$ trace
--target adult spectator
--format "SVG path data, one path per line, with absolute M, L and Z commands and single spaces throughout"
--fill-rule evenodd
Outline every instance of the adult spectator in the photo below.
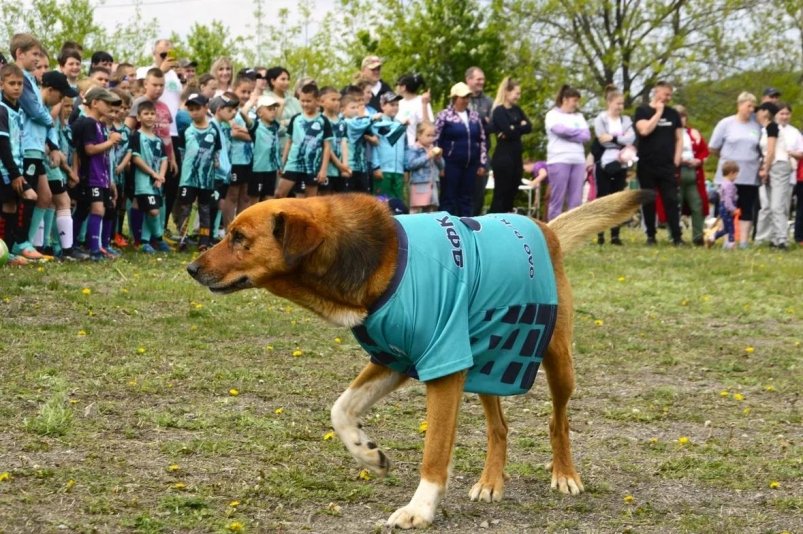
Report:
M 489 213 L 508 213 L 512 211 L 516 194 L 521 181 L 523 165 L 522 155 L 523 151 L 521 137 L 532 131 L 532 124 L 518 104 L 521 94 L 521 88 L 520 83 L 506 76 L 498 89 L 492 113 L 490 130 L 496 134 L 497 140 L 491 164 L 494 171 L 494 186 L 493 197 Z
M 482 121 L 478 114 L 468 109 L 470 90 L 466 83 L 460 82 L 451 87 L 449 95 L 451 102 L 447 108 L 439 113 L 435 121 L 437 145 L 442 149 L 445 165 L 445 174 L 441 182 L 441 199 L 440 209 L 459 216 L 473 216 L 473 205 L 476 177 L 486 172 L 485 166 L 487 161 L 486 139 Z
M 486 80 L 483 70 L 476 66 L 472 66 L 467 69 L 465 73 L 465 82 L 471 91 L 469 102 L 469 109 L 477 113 L 481 118 L 487 139 L 491 133 L 489 129 L 493 105 L 492 99 L 483 93 Z M 488 178 L 487 167 L 486 172 L 477 178 L 474 196 L 474 215 L 480 215 L 483 209 L 485 194 Z M 487 147 L 490 151 L 490 142 Z
M 673 86 L 667 82 L 659 81 L 653 89 L 651 101 L 638 107 L 635 112 L 634 120 L 638 143 L 638 155 L 637 178 L 642 189 L 656 189 L 660 195 L 667 217 L 667 224 L 673 244 L 677 246 L 683 244 L 681 236 L 677 180 L 676 175 L 681 161 L 682 143 L 682 124 L 678 112 L 668 105 L 673 95 Z M 656 241 L 656 213 L 655 202 L 642 205 L 643 221 L 646 231 L 648 245 L 654 245 Z
M 551 190 L 548 207 L 548 220 L 552 220 L 563 212 L 565 203 L 570 210 L 580 205 L 582 201 L 582 191 L 587 172 L 585 158 L 584 143 L 590 140 L 590 130 L 583 116 L 578 110 L 581 95 L 578 90 L 567 85 L 563 85 L 558 93 L 555 106 L 545 116 L 545 126 L 548 140 L 547 147 L 547 159 L 549 182 Z
M 623 115 L 624 103 L 624 95 L 614 86 L 608 86 L 605 91 L 606 109 L 597 116 L 594 122 L 594 129 L 597 140 L 604 150 L 601 155 L 595 171 L 598 198 L 624 190 L 626 183 L 627 170 L 632 163 L 632 156 L 636 156 L 633 145 L 636 136 L 632 120 L 627 115 Z M 611 244 L 621 246 L 619 227 L 613 227 L 611 231 Z M 599 233 L 598 238 L 598 244 L 605 244 L 604 233 Z
M 762 96 L 761 103 L 770 102 L 777 105 L 779 102 L 781 96 L 781 92 L 777 89 L 773 87 L 768 87 L 764 89 Z
M 801 134 L 796 128 L 790 125 L 791 107 L 783 102 L 777 106 L 769 101 L 758 106 L 756 116 L 763 127 L 760 143 L 763 159 L 759 172 L 761 183 L 759 194 L 761 205 L 756 224 L 755 242 L 769 241 L 771 247 L 787 251 L 788 229 L 788 214 L 797 163 L 795 158 L 803 156 L 800 152 Z
M 59 70 L 66 76 L 71 87 L 77 87 L 77 83 L 81 73 L 81 67 L 82 57 L 80 51 L 74 48 L 68 48 L 61 51 L 57 59 L 59 66 Z
M 372 55 L 364 58 L 361 64 L 360 79 L 371 83 L 370 87 L 372 96 L 370 101 L 366 103 L 376 110 L 381 110 L 380 98 L 382 94 L 392 91 L 391 87 L 381 79 L 381 74 L 382 60 L 377 56 Z
M 691 127 L 688 122 L 688 113 L 685 107 L 680 105 L 675 108 L 681 119 L 683 140 L 680 169 L 680 201 L 683 213 L 688 213 L 691 217 L 693 243 L 697 246 L 704 245 L 703 233 L 705 217 L 708 213 L 708 200 L 705 184 L 705 178 L 702 166 L 709 153 L 705 140 L 697 129 Z
M 760 162 L 759 142 L 761 135 L 761 128 L 754 115 L 756 100 L 755 96 L 744 91 L 737 98 L 737 114 L 721 119 L 715 127 L 709 145 L 712 154 L 720 159 L 715 176 L 715 184 L 722 183 L 722 163 L 728 160 L 735 161 L 739 166 L 739 174 L 735 182 L 738 196 L 737 205 L 741 213 L 738 228 L 739 244 L 740 248 L 746 248 L 751 231 L 754 218 L 754 211 L 758 194 L 758 174 Z
M 262 96 L 265 91 L 267 87 L 267 74 L 268 68 L 259 66 L 254 68 L 257 74 L 254 91 L 257 96 Z
M 231 59 L 227 57 L 220 57 L 214 61 L 210 69 L 210 74 L 215 77 L 217 84 L 217 88 L 215 96 L 219 96 L 226 92 L 231 91 L 231 86 L 233 79 L 233 64 Z
M 396 83 L 396 92 L 403 97 L 399 102 L 399 109 L 396 119 L 406 125 L 406 130 L 408 146 L 413 146 L 416 140 L 416 133 L 417 125 L 421 123 L 432 123 L 434 119 L 431 103 L 431 98 L 428 90 L 421 94 L 418 94 L 425 85 L 424 78 L 418 73 L 408 73 L 400 77 Z
M 114 61 L 112 55 L 107 52 L 103 51 L 97 51 L 92 54 L 90 61 L 90 71 L 96 67 L 102 67 L 109 70 L 111 73 Z
M 286 131 L 292 117 L 302 112 L 300 101 L 290 92 L 290 74 L 288 70 L 281 66 L 276 66 L 267 70 L 266 75 L 267 85 L 265 94 L 273 97 L 281 104 L 277 115 L 277 119 L 280 125 L 280 143 L 283 149 L 289 138 Z

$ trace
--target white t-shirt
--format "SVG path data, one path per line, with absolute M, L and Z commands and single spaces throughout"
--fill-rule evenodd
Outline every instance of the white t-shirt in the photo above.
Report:
M 789 155 L 789 151 L 795 151 L 800 144 L 801 140 L 801 132 L 791 125 L 779 126 L 779 136 L 776 144 L 775 157 L 775 161 L 789 161 L 795 171 L 797 160 Z
M 681 161 L 691 161 L 694 157 L 691 137 L 687 129 L 683 128 L 683 141 L 682 150 Z
M 399 110 L 396 119 L 403 123 L 405 119 L 409 119 L 406 130 L 408 146 L 412 146 L 416 139 L 416 129 L 418 124 L 424 121 L 421 98 L 423 97 L 419 95 L 411 99 L 403 99 L 399 101 Z M 431 105 L 428 103 L 427 108 L 428 118 L 430 122 L 434 122 L 434 117 Z
M 170 135 L 174 137 L 178 136 L 178 132 L 176 124 L 176 115 L 179 109 L 180 103 L 180 99 L 183 88 L 177 74 L 174 69 L 172 69 L 164 73 L 165 81 L 165 87 L 164 92 L 159 101 L 163 102 L 169 109 L 173 120 L 170 124 Z M 151 66 L 147 67 L 141 67 L 137 69 L 136 73 L 137 79 L 145 79 L 148 71 L 156 66 Z
M 468 111 L 464 111 L 460 112 L 458 110 L 457 114 L 460 118 L 463 123 L 468 127 L 469 123 L 469 120 Z
M 548 136 L 547 153 L 547 164 L 559 163 L 572 164 L 581 164 L 585 163 L 585 155 L 583 143 L 570 141 L 552 132 L 552 128 L 558 125 L 573 129 L 588 129 L 588 125 L 582 114 L 578 112 L 572 113 L 565 113 L 557 108 L 553 108 L 546 114 L 545 121 L 545 128 Z

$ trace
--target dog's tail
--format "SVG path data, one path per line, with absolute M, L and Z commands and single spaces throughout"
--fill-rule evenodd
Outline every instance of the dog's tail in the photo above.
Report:
M 612 227 L 626 222 L 642 204 L 654 201 L 655 197 L 655 192 L 651 190 L 629 190 L 602 197 L 562 214 L 548 223 L 549 228 L 554 231 L 560 242 L 562 252 L 566 254 L 579 247 L 591 235 L 602 232 Z

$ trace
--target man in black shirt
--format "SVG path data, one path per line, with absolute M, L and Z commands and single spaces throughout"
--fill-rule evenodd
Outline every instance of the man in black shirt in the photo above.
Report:
M 682 244 L 680 225 L 680 211 L 678 197 L 678 180 L 677 175 L 680 163 L 683 143 L 683 132 L 679 113 L 667 104 L 672 100 L 673 86 L 666 82 L 658 82 L 653 90 L 652 100 L 636 109 L 633 121 L 636 127 L 638 152 L 637 178 L 642 189 L 656 189 L 661 196 L 672 241 L 676 246 Z M 647 245 L 655 245 L 656 211 L 654 202 L 641 206 L 647 237 Z

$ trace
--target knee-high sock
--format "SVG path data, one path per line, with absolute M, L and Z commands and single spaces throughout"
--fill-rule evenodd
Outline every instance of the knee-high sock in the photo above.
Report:
M 31 217 L 28 229 L 28 241 L 32 243 L 35 246 L 43 246 L 44 234 L 43 223 L 47 209 L 34 206 Z
M 145 213 L 144 216 L 141 227 L 141 240 L 142 244 L 146 244 L 151 242 L 152 237 L 152 232 L 154 221 L 159 225 L 159 216 L 153 216 L 149 213 Z
M 10 251 L 16 239 L 16 232 L 18 224 L 18 214 L 16 211 L 9 213 L 3 212 L 2 216 L 4 223 L 4 233 L 2 237 Z
M 143 219 L 144 215 L 143 212 L 136 208 L 132 207 L 129 212 L 129 223 L 131 232 L 131 236 L 135 242 L 142 242 Z
M 74 243 L 73 226 L 73 220 L 69 208 L 55 211 L 55 219 L 60 245 L 63 250 L 68 250 L 72 248 Z
M 113 233 L 116 223 L 116 212 L 113 210 L 107 210 L 105 214 L 103 219 L 102 232 L 102 244 L 103 248 L 107 248 L 110 244 Z
M 163 226 L 159 217 L 149 217 L 148 220 L 150 224 L 151 239 L 158 241 L 162 240 L 164 230 Z
M 35 205 L 35 201 L 23 201 L 22 205 L 19 209 L 22 214 L 22 222 L 17 227 L 13 252 L 16 254 L 27 248 L 32 246 L 29 240 L 29 232 L 30 230 L 32 217 Z
M 55 208 L 48 208 L 45 213 L 44 222 L 43 242 L 43 246 L 50 246 L 54 244 L 51 239 L 52 235 L 53 225 L 55 217 Z
M 91 252 L 96 254 L 100 252 L 101 244 L 101 229 L 103 221 L 103 216 L 92 213 L 87 219 L 87 241 Z

